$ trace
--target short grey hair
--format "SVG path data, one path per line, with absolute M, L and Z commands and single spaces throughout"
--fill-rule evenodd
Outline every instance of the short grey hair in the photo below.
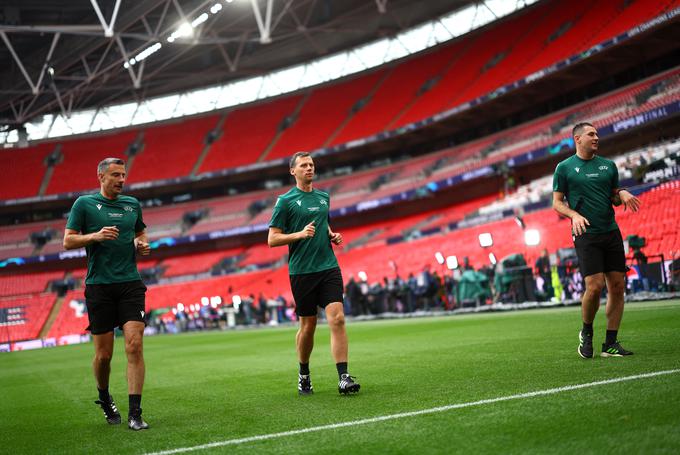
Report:
M 98 174 L 103 174 L 108 168 L 111 164 L 124 165 L 125 167 L 125 161 L 119 158 L 106 158 L 104 159 L 98 163 L 97 170 Z
M 308 152 L 296 152 L 291 158 L 289 164 L 289 168 L 294 168 L 296 164 L 297 159 L 300 157 L 311 157 L 311 154 Z

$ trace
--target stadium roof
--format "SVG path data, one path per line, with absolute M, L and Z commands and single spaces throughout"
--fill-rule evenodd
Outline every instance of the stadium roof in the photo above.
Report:
M 74 111 L 129 101 L 139 101 L 152 97 L 268 73 L 275 69 L 310 60 L 402 31 L 427 20 L 476 2 L 472 0 L 431 0 L 420 2 L 408 0 L 92 0 L 7 0 L 0 8 L 0 65 L 5 69 L 0 76 L 0 125 L 13 128 L 46 113 L 69 114 Z M 124 65 L 143 51 L 149 55 L 154 52 L 158 54 L 147 60 Z

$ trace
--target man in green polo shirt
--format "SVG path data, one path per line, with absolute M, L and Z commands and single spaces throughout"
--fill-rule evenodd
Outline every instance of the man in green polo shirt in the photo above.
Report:
M 90 330 L 94 341 L 95 353 L 93 368 L 100 399 L 94 402 L 103 409 L 108 424 L 121 424 L 121 416 L 108 390 L 115 327 L 121 327 L 124 333 L 127 358 L 127 374 L 129 397 L 128 428 L 135 430 L 147 429 L 149 425 L 142 419 L 141 396 L 145 373 L 143 354 L 143 341 L 146 288 L 141 279 L 136 266 L 136 253 L 148 255 L 150 250 L 145 231 L 140 204 L 135 198 L 121 194 L 126 175 L 125 161 L 115 158 L 106 158 L 99 163 L 97 170 L 100 187 L 99 193 L 79 197 L 73 205 L 66 226 L 63 244 L 65 249 L 76 249 L 85 247 L 88 260 L 85 294 Z
M 608 293 L 606 307 L 607 325 L 606 337 L 601 353 L 601 357 L 624 356 L 634 354 L 622 347 L 617 338 L 624 307 L 624 293 L 626 265 L 622 236 L 616 222 L 612 204 L 618 205 L 623 204 L 625 208 L 637 212 L 640 205 L 640 200 L 626 190 L 619 187 L 618 171 L 614 162 L 596 155 L 599 145 L 597 130 L 588 122 L 575 125 L 572 132 L 577 153 L 557 164 L 553 181 L 553 208 L 559 213 L 571 219 L 573 239 L 579 262 L 579 267 L 585 282 L 585 291 L 582 298 L 582 312 L 583 326 L 579 334 L 578 354 L 584 358 L 593 358 L 593 321 L 599 308 L 601 292 L 606 284 Z
M 296 338 L 296 344 L 299 363 L 298 392 L 301 396 L 313 393 L 309 367 L 309 361 L 313 347 L 315 330 L 317 322 L 317 307 L 324 307 L 331 334 L 331 349 L 339 376 L 338 391 L 342 394 L 357 393 L 361 387 L 348 372 L 348 347 L 343 306 L 343 282 L 341 272 L 331 244 L 342 244 L 342 235 L 334 232 L 329 227 L 329 211 L 330 201 L 328 193 L 313 188 L 312 182 L 315 174 L 314 162 L 308 152 L 297 152 L 290 161 L 290 173 L 295 177 L 296 186 L 278 198 L 269 224 L 268 243 L 270 247 L 289 245 L 289 272 L 292 291 L 296 306 L 295 310 L 300 322 Z

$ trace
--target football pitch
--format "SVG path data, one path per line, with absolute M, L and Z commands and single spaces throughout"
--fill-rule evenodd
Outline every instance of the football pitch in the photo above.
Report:
M 636 352 L 632 357 L 580 359 L 577 352 L 580 307 L 539 310 L 347 323 L 350 346 L 350 371 L 363 386 L 356 396 L 340 396 L 337 391 L 337 375 L 330 355 L 327 326 L 319 325 L 310 367 L 315 393 L 304 398 L 296 395 L 297 366 L 294 347 L 295 327 L 149 337 L 144 340 L 147 374 L 142 406 L 151 430 L 136 432 L 106 424 L 100 409 L 94 403 L 96 392 L 91 371 L 92 344 L 78 345 L 0 355 L 0 453 L 242 453 L 414 453 L 680 453 L 680 300 L 627 304 L 620 336 L 623 346 Z M 128 409 L 122 338 L 116 340 L 110 389 L 125 419 Z M 594 323 L 596 354 L 604 337 L 604 308 Z

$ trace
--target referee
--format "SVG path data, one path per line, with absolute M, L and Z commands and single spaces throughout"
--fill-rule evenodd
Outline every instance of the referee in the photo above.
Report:
M 313 188 L 312 181 L 315 174 L 314 162 L 309 153 L 299 152 L 291 157 L 289 169 L 296 181 L 296 186 L 278 198 L 269 224 L 268 245 L 272 247 L 289 245 L 289 270 L 291 286 L 300 323 L 296 338 L 296 346 L 299 363 L 298 390 L 299 395 L 313 394 L 309 368 L 309 362 L 314 342 L 314 335 L 317 322 L 317 307 L 324 308 L 330 330 L 332 354 L 336 363 L 339 378 L 338 391 L 342 394 L 357 393 L 361 387 L 348 372 L 348 345 L 343 307 L 343 279 L 330 242 L 339 245 L 343 242 L 341 234 L 333 232 L 329 225 L 329 208 L 330 202 L 328 193 Z
M 592 124 L 584 122 L 575 125 L 572 132 L 577 153 L 558 164 L 555 170 L 553 182 L 553 208 L 559 213 L 571 219 L 572 233 L 581 273 L 585 280 L 585 291 L 582 298 L 582 312 L 583 326 L 579 334 L 578 354 L 584 358 L 593 358 L 593 321 L 599 308 L 601 293 L 606 284 L 607 292 L 606 314 L 607 320 L 606 339 L 602 346 L 601 357 L 618 357 L 634 354 L 623 348 L 617 339 L 618 332 L 624 309 L 624 278 L 626 270 L 623 242 L 612 205 L 622 205 L 636 213 L 640 206 L 640 201 L 628 191 L 619 187 L 618 171 L 614 162 L 596 155 L 600 143 L 597 131 Z M 568 206 L 564 200 L 566 195 Z
M 137 270 L 135 254 L 148 255 L 150 251 L 139 202 L 134 197 L 121 195 L 126 176 L 125 161 L 115 158 L 106 158 L 99 163 L 97 169 L 100 188 L 99 193 L 79 197 L 73 205 L 66 226 L 63 244 L 67 250 L 86 247 L 88 261 L 85 294 L 89 323 L 88 329 L 92 334 L 95 350 L 93 368 L 100 399 L 94 402 L 101 407 L 109 424 L 121 424 L 121 416 L 109 391 L 110 366 L 114 343 L 114 328 L 121 327 L 124 334 L 127 359 L 127 376 L 129 396 L 128 427 L 133 430 L 148 429 L 148 424 L 142 419 L 141 396 L 145 373 L 143 354 L 143 341 L 146 289 Z

